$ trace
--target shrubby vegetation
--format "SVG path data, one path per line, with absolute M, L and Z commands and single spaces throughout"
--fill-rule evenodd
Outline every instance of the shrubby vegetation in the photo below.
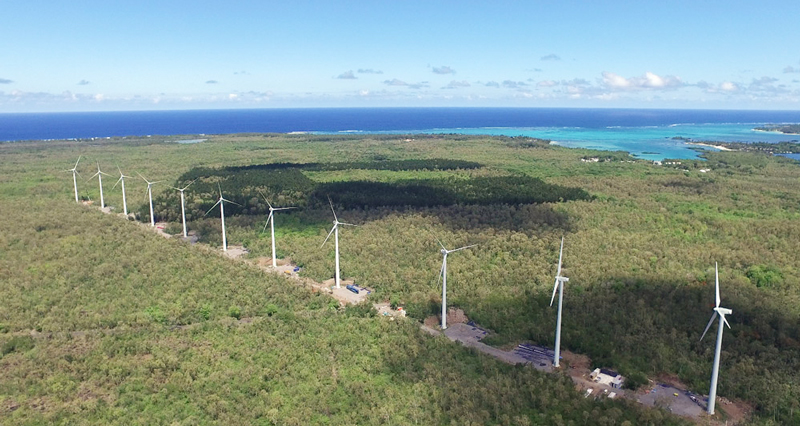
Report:
M 589 355 L 595 365 L 617 369 L 631 377 L 675 375 L 697 392 L 707 393 L 714 339 L 697 342 L 712 312 L 714 261 L 720 264 L 723 304 L 733 310 L 724 343 L 719 395 L 751 401 L 758 408 L 754 424 L 793 424 L 799 422 L 800 304 L 800 169 L 791 161 L 745 153 L 707 153 L 708 161 L 685 161 L 688 172 L 636 162 L 580 162 L 596 153 L 544 145 L 535 149 L 508 146 L 509 140 L 462 136 L 338 136 L 238 135 L 212 138 L 203 144 L 181 145 L 150 140 L 146 151 L 117 141 L 11 144 L 0 145 L 0 301 L 0 344 L 10 349 L 0 360 L 0 416 L 13 423 L 69 421 L 79 417 L 93 423 L 128 423 L 136 413 L 152 424 L 180 418 L 199 423 L 353 423 L 488 424 L 673 424 L 676 420 L 660 412 L 620 403 L 593 402 L 576 395 L 567 381 L 508 366 L 420 334 L 414 324 L 381 322 L 366 306 L 339 313 L 329 299 L 195 247 L 140 231 L 135 225 L 71 202 L 71 179 L 60 171 L 84 154 L 87 173 L 94 161 L 138 168 L 148 178 L 186 185 L 192 170 L 212 171 L 271 163 L 326 164 L 346 158 L 354 162 L 447 158 L 482 163 L 482 168 L 447 170 L 319 170 L 276 168 L 263 173 L 298 172 L 280 192 L 248 182 L 244 168 L 238 175 L 253 198 L 260 189 L 281 203 L 305 206 L 277 217 L 278 251 L 303 266 L 302 274 L 320 281 L 332 276 L 333 249 L 320 246 L 330 226 L 330 211 L 322 194 L 309 198 L 319 187 L 349 180 L 398 186 L 405 182 L 501 182 L 520 178 L 561 189 L 577 188 L 593 198 L 565 197 L 563 202 L 462 202 L 424 206 L 336 206 L 340 219 L 363 226 L 344 229 L 340 235 L 343 274 L 375 289 L 372 298 L 404 305 L 415 319 L 438 311 L 441 294 L 436 278 L 441 262 L 437 238 L 450 247 L 478 243 L 477 247 L 454 254 L 448 264 L 448 302 L 495 333 L 489 341 L 499 345 L 530 341 L 551 345 L 556 313 L 549 303 L 561 235 L 566 235 L 564 267 L 567 277 L 563 339 L 565 349 Z M 266 205 L 258 205 L 256 214 L 237 214 L 228 221 L 229 242 L 246 246 L 253 256 L 270 256 L 269 236 L 261 235 Z M 208 174 L 190 187 L 198 213 L 216 200 L 217 181 L 229 199 L 239 193 L 218 175 Z M 161 184 L 154 186 L 162 214 L 178 222 L 177 193 Z M 218 219 L 194 217 L 189 228 L 218 239 Z M 131 179 L 128 196 L 143 201 L 144 183 Z M 97 185 L 82 184 L 81 196 L 97 200 Z M 41 330 L 45 337 L 8 343 L 31 330 Z M 120 210 L 119 188 L 106 192 L 106 200 Z M 494 197 L 475 190 L 457 196 Z

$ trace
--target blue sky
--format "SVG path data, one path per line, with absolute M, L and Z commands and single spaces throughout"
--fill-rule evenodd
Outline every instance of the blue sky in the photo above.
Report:
M 800 2 L 794 0 L 770 1 L 557 1 L 301 1 L 74 1 L 4 0 L 0 6 L 4 16 L 0 31 L 0 112 L 242 108 L 417 106 L 622 107 L 669 108 L 774 109 L 800 110 Z

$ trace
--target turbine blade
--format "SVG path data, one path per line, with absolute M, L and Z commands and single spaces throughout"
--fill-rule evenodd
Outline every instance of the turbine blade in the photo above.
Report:
M 120 177 L 114 185 L 113 187 L 112 185 L 112 191 L 119 183 L 119 182 L 123 180 L 123 178 L 121 175 Z
M 437 237 L 436 240 L 441 247 L 442 249 L 447 250 L 440 240 Z
M 440 283 L 444 273 L 444 258 L 441 266 L 437 281 L 437 287 L 438 287 Z
M 198 179 L 200 178 L 197 178 L 195 179 L 185 186 L 182 190 L 185 190 L 191 185 Z
M 550 306 L 552 306 L 554 301 L 555 296 L 558 289 L 559 280 L 556 278 L 554 288 L 551 299 Z
M 240 204 L 227 199 L 221 198 L 221 200 L 226 202 L 240 206 L 243 206 Z
M 563 247 L 564 241 L 564 237 L 562 235 L 561 246 L 559 256 L 559 261 L 558 263 L 557 274 L 555 275 L 560 276 L 561 274 L 562 265 Z
M 76 169 L 80 160 L 82 157 L 82 156 L 81 154 L 75 164 L 74 168 Z
M 138 172 L 135 173 L 141 178 L 149 185 L 153 184 L 150 182 L 143 176 Z
M 333 207 L 332 202 L 329 196 L 328 195 L 328 199 L 333 215 L 335 220 L 338 222 L 338 219 L 335 213 L 335 211 Z
M 471 245 L 459 248 L 452 250 L 449 251 L 449 253 L 450 253 L 466 249 L 477 246 L 479 244 L 475 244 Z
M 323 247 L 326 242 L 327 242 L 331 235 L 337 227 L 339 225 L 334 225 L 331 229 L 326 238 L 322 244 L 321 247 Z
M 715 277 L 716 307 L 720 307 L 721 300 L 719 286 L 718 267 L 716 262 L 715 264 Z
M 282 207 L 280 208 L 274 208 L 273 210 L 277 211 L 280 210 L 297 209 L 299 207 Z
M 208 215 L 214 208 L 222 202 L 222 199 L 220 199 L 204 214 L 204 216 Z
M 359 226 L 358 225 L 347 223 L 342 222 L 338 222 L 339 225 L 355 226 Z
M 267 203 L 270 209 L 271 210 L 272 210 L 272 206 L 268 199 L 267 198 L 263 193 L 263 192 L 259 190 L 258 192 Z
M 712 316 L 705 329 L 700 339 L 701 342 L 712 324 L 717 314 L 716 311 Z
M 720 316 L 724 324 L 730 329 L 731 327 L 728 322 L 725 316 L 725 315 L 720 314 Z
M 270 220 L 273 216 L 273 214 L 271 211 L 266 220 L 265 225 L 262 231 L 262 235 L 265 232 Z

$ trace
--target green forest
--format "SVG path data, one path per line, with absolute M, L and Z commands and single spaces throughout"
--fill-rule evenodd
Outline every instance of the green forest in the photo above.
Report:
M 661 167 L 620 154 L 563 148 L 532 140 L 453 135 L 341 136 L 249 134 L 213 136 L 198 144 L 177 144 L 174 138 L 116 138 L 102 140 L 0 143 L 0 355 L 0 423 L 179 424 L 587 424 L 610 425 L 684 424 L 688 421 L 629 401 L 583 398 L 565 374 L 548 375 L 520 366 L 514 367 L 420 331 L 418 322 L 441 309 L 438 240 L 450 247 L 479 244 L 448 261 L 448 303 L 493 332 L 483 341 L 505 349 L 526 342 L 552 346 L 556 311 L 549 306 L 560 240 L 564 235 L 564 274 L 571 279 L 565 286 L 562 348 L 591 357 L 593 366 L 613 368 L 640 381 L 675 376 L 697 393 L 707 394 L 714 339 L 698 340 L 714 306 L 714 263 L 718 261 L 723 305 L 733 310 L 723 346 L 718 396 L 750 402 L 756 409 L 751 425 L 800 424 L 800 167 L 790 159 L 758 153 L 708 152 L 699 160 L 682 160 L 682 167 Z M 340 232 L 342 275 L 374 290 L 369 301 L 404 305 L 411 318 L 391 323 L 368 309 L 340 308 L 336 300 L 217 253 L 221 241 L 218 209 L 206 214 L 221 192 L 239 205 L 225 205 L 228 243 L 245 246 L 251 259 L 271 255 L 269 233 L 263 233 L 268 207 L 262 194 L 275 206 L 298 206 L 275 217 L 278 256 L 292 258 L 305 276 L 320 282 L 333 276 L 333 250 L 321 246 L 332 221 L 329 196 L 340 220 L 359 225 Z M 155 220 L 173 225 L 181 221 L 178 188 L 186 187 L 188 226 L 203 244 L 162 238 L 136 222 L 73 202 L 70 168 L 81 155 L 79 196 L 94 202 L 100 198 L 96 180 L 87 182 L 95 163 L 162 182 L 154 185 Z M 144 180 L 127 179 L 128 203 L 139 223 L 150 224 Z M 104 179 L 105 200 L 119 213 L 122 209 L 120 187 Z M 580 159 L 597 156 L 607 161 L 588 163 Z

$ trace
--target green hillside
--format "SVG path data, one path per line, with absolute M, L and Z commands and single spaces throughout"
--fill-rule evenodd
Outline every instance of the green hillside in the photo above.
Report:
M 632 377 L 674 375 L 699 393 L 707 393 L 714 339 L 697 342 L 712 311 L 714 262 L 719 262 L 723 304 L 733 310 L 724 342 L 719 395 L 749 401 L 758 409 L 754 424 L 800 423 L 800 212 L 800 167 L 788 159 L 748 153 L 708 153 L 708 161 L 687 161 L 672 169 L 615 155 L 608 162 L 586 163 L 580 159 L 597 154 L 508 138 L 454 136 L 374 137 L 369 136 L 233 135 L 184 146 L 164 138 L 0 144 L 0 320 L 0 423 L 298 424 L 681 424 L 683 420 L 624 401 L 594 401 L 577 394 L 568 378 L 509 366 L 420 332 L 416 321 L 435 313 L 440 302 L 438 238 L 450 247 L 479 243 L 448 261 L 448 303 L 495 332 L 486 342 L 502 346 L 527 341 L 552 345 L 556 311 L 548 306 L 561 236 L 565 236 L 564 266 L 567 277 L 562 345 Z M 78 170 L 88 179 L 96 161 L 110 173 L 119 165 L 125 173 L 155 179 L 156 220 L 178 221 L 180 211 L 174 187 L 197 180 L 187 191 L 191 229 L 213 248 L 221 243 L 217 211 L 204 216 L 219 189 L 243 206 L 227 219 L 229 244 L 244 244 L 252 258 L 271 255 L 268 235 L 262 233 L 267 210 L 258 193 L 266 193 L 275 204 L 300 206 L 277 217 L 278 255 L 292 257 L 307 277 L 320 281 L 333 275 L 333 250 L 320 247 L 332 220 L 326 197 L 333 199 L 340 220 L 360 225 L 340 232 L 342 274 L 375 289 L 371 300 L 401 302 L 413 318 L 393 323 L 358 309 L 338 310 L 336 301 L 199 246 L 161 237 L 134 223 L 73 202 L 69 168 L 83 154 Z M 127 179 L 128 203 L 146 223 L 145 184 L 141 179 Z M 105 179 L 106 201 L 121 211 L 120 187 Z M 97 182 L 78 182 L 81 197 L 98 200 Z

